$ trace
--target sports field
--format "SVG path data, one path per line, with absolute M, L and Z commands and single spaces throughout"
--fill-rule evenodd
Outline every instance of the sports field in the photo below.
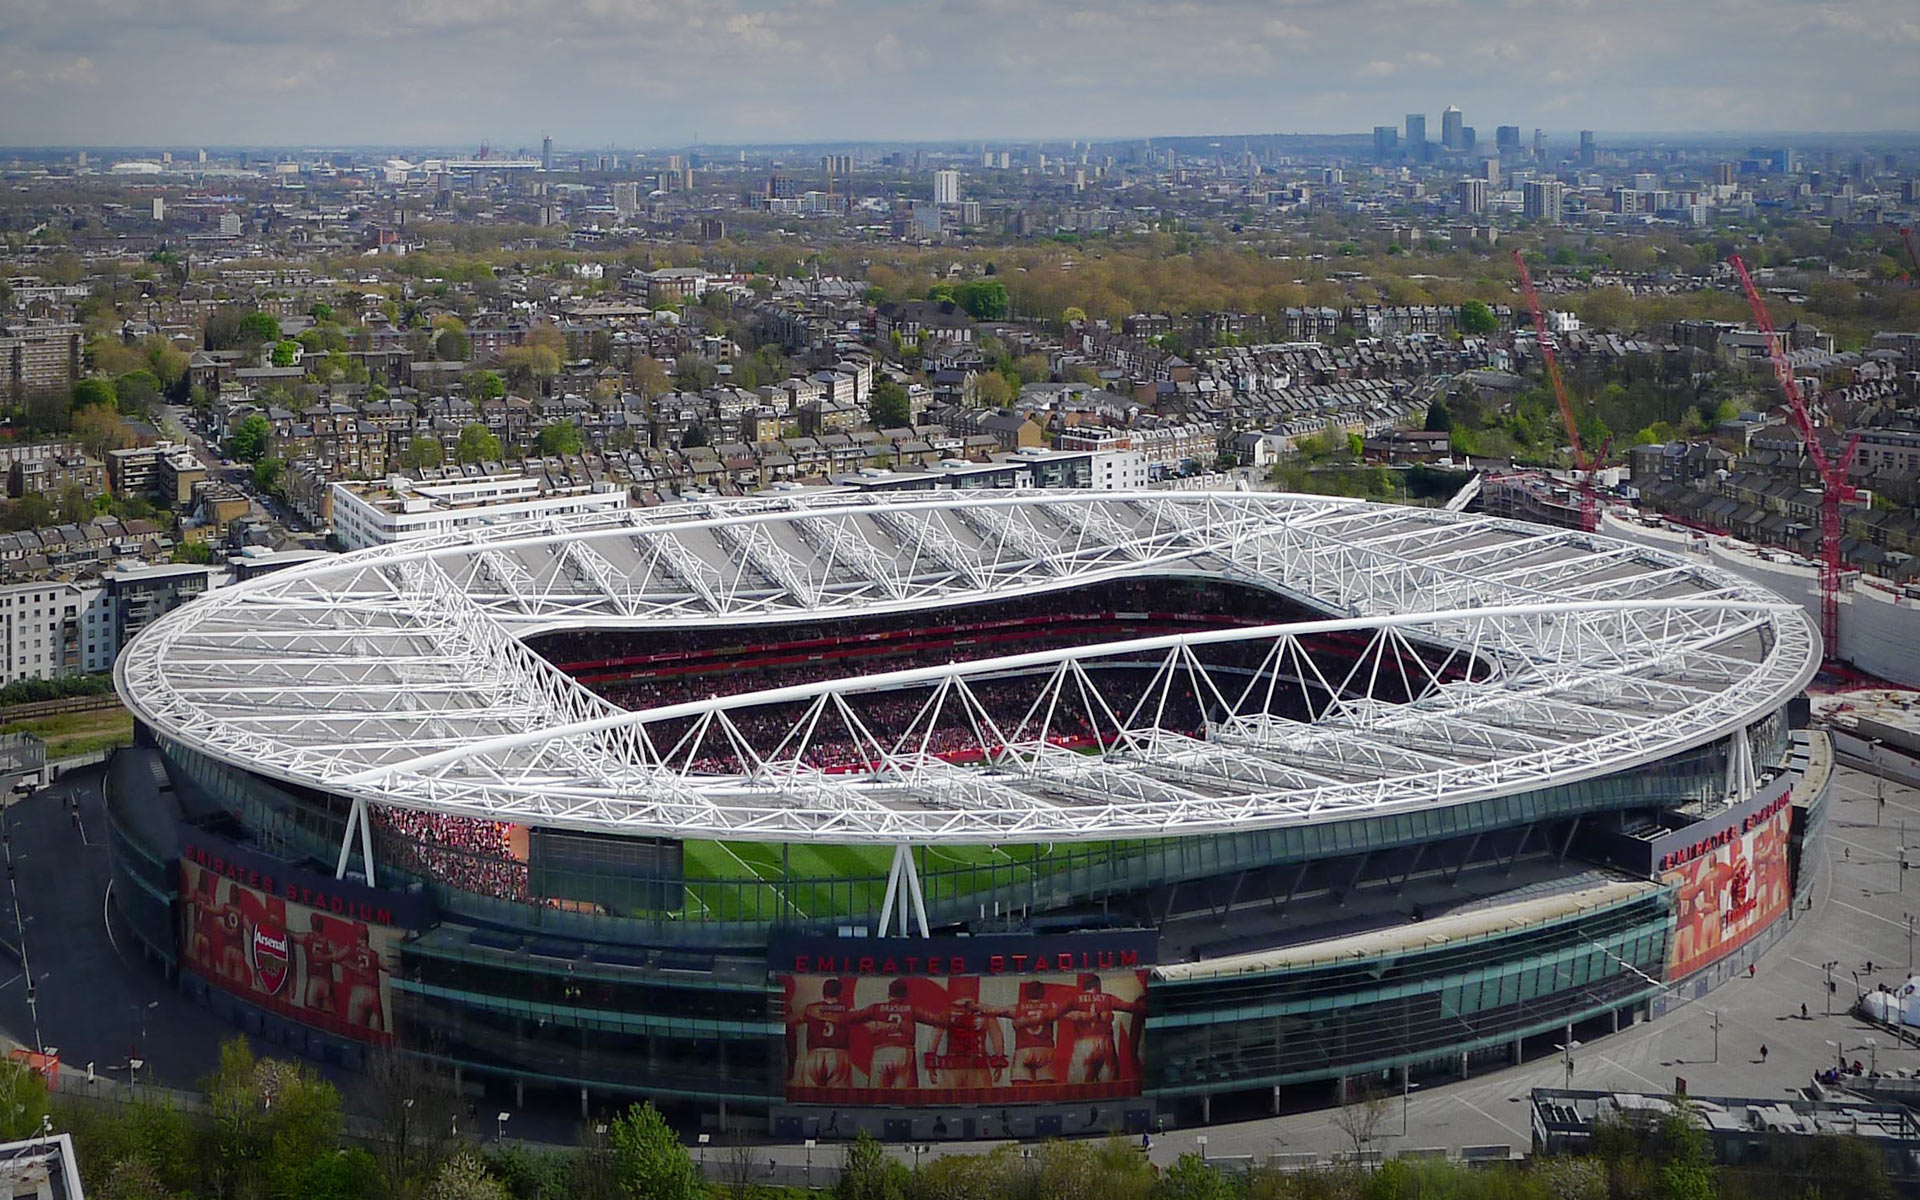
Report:
M 763 921 L 811 920 L 877 912 L 882 902 L 893 849 L 886 846 L 839 846 L 802 843 L 706 842 L 684 842 L 687 915 L 689 919 Z M 1055 856 L 1050 845 L 924 847 L 916 851 L 925 896 L 930 906 L 958 896 L 997 890 L 1023 891 L 1052 871 L 1069 866 L 1066 854 Z M 1100 859 L 1114 853 L 1115 846 L 1078 846 L 1071 865 L 1086 866 L 1089 853 Z

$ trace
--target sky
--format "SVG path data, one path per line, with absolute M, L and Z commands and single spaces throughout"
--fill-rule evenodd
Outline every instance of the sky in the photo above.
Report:
M 567 148 L 846 141 L 994 141 L 1251 133 L 1360 133 L 1423 110 L 1437 139 L 1440 110 L 1454 103 L 1486 138 L 1499 123 L 1558 131 L 1920 131 L 1920 3 L 1884 0 L 1219 0 L 0 0 L 0 145 L 337 145 L 534 146 L 545 132 Z

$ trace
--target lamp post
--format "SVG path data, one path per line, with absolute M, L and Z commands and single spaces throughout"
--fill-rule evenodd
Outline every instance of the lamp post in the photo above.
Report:
M 809 1138 L 804 1141 L 806 1156 L 806 1186 L 810 1191 L 812 1186 L 811 1175 L 811 1156 L 817 1139 Z
M 704 1132 L 697 1134 L 697 1141 L 699 1148 L 699 1161 L 703 1179 L 706 1173 L 706 1150 L 710 1140 L 710 1134 Z
M 1844 1073 L 1845 1065 L 1843 1048 L 1840 1042 L 1830 1039 L 1826 1039 L 1824 1044 L 1834 1048 L 1836 1059 L 1836 1068 Z
M 1713 1063 L 1717 1064 L 1719 1060 L 1719 1034 L 1723 1023 L 1721 1010 L 1715 1010 L 1713 1014 L 1712 1026 L 1713 1034 Z
M 498 1113 L 496 1119 L 496 1142 L 503 1142 L 504 1138 L 504 1130 L 506 1123 L 510 1120 L 511 1114 L 503 1110 Z
M 1877 1038 L 1869 1037 L 1865 1040 L 1870 1052 L 1869 1075 L 1873 1076 L 1877 1075 Z
M 1826 974 L 1826 994 L 1825 1015 L 1830 1017 L 1832 1013 L 1831 1006 L 1835 986 L 1833 978 L 1833 969 L 1840 964 L 1836 961 L 1825 962 L 1822 966 Z
M 1208 1136 L 1204 1134 L 1199 1134 L 1195 1139 L 1201 1161 L 1204 1163 L 1207 1158 L 1207 1148 L 1209 1140 Z

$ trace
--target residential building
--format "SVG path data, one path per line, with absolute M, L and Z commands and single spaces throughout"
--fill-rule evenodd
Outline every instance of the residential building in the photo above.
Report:
M 50 679 L 108 670 L 113 662 L 111 629 L 104 587 L 94 582 L 25 582 L 0 587 L 0 685 L 27 679 Z
M 934 172 L 934 193 L 933 200 L 936 205 L 956 205 L 960 203 L 960 188 L 959 171 L 950 169 L 944 169 Z
M 0 390 L 8 399 L 16 402 L 30 394 L 65 389 L 80 377 L 83 347 L 83 329 L 79 324 L 60 323 L 0 327 Z
M 522 473 L 470 477 L 453 476 L 445 480 L 425 480 L 396 475 L 379 484 L 336 482 L 331 487 L 334 537 L 346 550 L 543 517 L 613 512 L 629 507 L 628 492 L 610 483 L 552 486 Z
M 1564 185 L 1556 180 L 1530 180 L 1525 183 L 1523 189 L 1523 216 L 1550 224 L 1559 224 L 1563 221 Z
M 122 648 L 152 622 L 226 581 L 224 569 L 184 564 L 142 566 L 123 563 L 101 578 L 105 589 L 110 641 L 106 661 L 109 666 Z

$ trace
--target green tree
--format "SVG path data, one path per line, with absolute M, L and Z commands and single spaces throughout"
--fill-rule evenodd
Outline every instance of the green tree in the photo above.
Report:
M 471 1150 L 465 1150 L 448 1159 L 440 1168 L 424 1193 L 424 1200 L 512 1200 L 512 1194 L 505 1183 L 491 1175 L 484 1160 Z
M 113 383 L 116 406 L 120 411 L 135 414 L 146 414 L 162 397 L 162 382 L 154 372 L 148 369 L 140 369 L 120 375 Z
M 505 457 L 500 439 L 484 425 L 479 423 L 469 423 L 462 429 L 456 451 L 457 462 L 467 465 L 488 461 L 498 461 Z
M 271 425 L 264 415 L 256 412 L 248 415 L 231 432 L 226 442 L 227 457 L 248 462 L 257 462 L 268 450 L 272 435 Z
M 696 424 L 687 428 L 682 437 L 680 445 L 682 449 L 691 449 L 710 446 L 710 437 L 704 426 Z
M 891 378 L 881 377 L 875 381 L 869 400 L 869 414 L 875 426 L 881 428 L 903 427 L 910 424 L 912 415 L 907 391 Z
M 437 439 L 424 436 L 412 438 L 400 457 L 403 466 L 414 469 L 431 469 L 441 465 L 444 455 L 443 447 Z
M 310 1186 L 328 1171 L 321 1158 L 331 1158 L 338 1147 L 341 1102 L 335 1089 L 301 1064 L 275 1059 L 255 1059 L 243 1038 L 235 1037 L 222 1044 L 219 1064 L 205 1081 L 211 1127 L 204 1145 L 217 1195 L 241 1198 L 315 1195 L 317 1188 Z
M 1152 1200 L 1233 1200 L 1236 1194 L 1235 1186 L 1224 1177 L 1220 1171 L 1200 1158 L 1198 1154 L 1189 1152 L 1181 1155 L 1171 1167 L 1156 1182 L 1152 1192 Z
M 978 321 L 1002 321 L 1009 312 L 1009 295 L 1005 284 L 995 277 L 965 281 L 953 289 L 953 300 Z
M 256 489 L 263 493 L 274 495 L 283 495 L 286 463 L 283 459 L 269 456 L 262 458 L 254 464 L 253 479 Z
M 1444 400 L 1436 399 L 1427 410 L 1424 423 L 1424 430 L 1430 432 L 1450 432 L 1454 426 L 1453 417 Z
M 48 1092 L 45 1079 L 21 1063 L 10 1061 L 0 1061 L 0 1140 L 17 1141 L 39 1133 L 44 1118 L 49 1112 Z
M 255 311 L 247 314 L 240 319 L 238 326 L 238 335 L 241 342 L 257 346 L 279 340 L 280 330 L 278 319 L 272 315 L 264 312 Z
M 460 362 L 466 361 L 471 352 L 471 340 L 463 329 L 449 327 L 440 330 L 435 336 L 433 344 L 435 357 L 443 361 Z
M 309 308 L 309 316 L 317 323 L 326 323 L 332 320 L 334 313 L 332 306 L 322 301 L 317 301 Z
M 1459 327 L 1463 333 L 1475 336 L 1488 336 L 1498 332 L 1499 327 L 1498 318 L 1487 304 L 1479 300 L 1466 300 L 1459 308 Z
M 547 456 L 582 454 L 584 447 L 580 426 L 569 420 L 559 420 L 542 427 L 536 438 L 536 447 L 541 454 Z
M 71 411 L 76 412 L 88 408 L 98 406 L 111 411 L 117 411 L 118 400 L 114 382 L 99 378 L 86 378 L 75 383 L 71 390 Z
M 466 386 L 469 394 L 478 399 L 497 399 L 505 395 L 505 385 L 500 375 L 490 370 L 480 370 L 467 377 Z
M 294 366 L 297 356 L 302 348 L 299 342 L 291 340 L 281 340 L 274 345 L 271 357 L 271 364 L 277 368 L 284 368 Z
M 976 381 L 975 400 L 980 406 L 992 408 L 1002 408 L 1011 403 L 1013 396 L 1013 387 L 1002 374 L 996 371 L 988 371 L 979 376 Z
M 889 1157 L 880 1144 L 866 1130 L 861 1130 L 854 1142 L 845 1149 L 840 1173 L 832 1190 L 835 1200 L 903 1200 L 908 1190 L 910 1176 L 905 1166 Z
M 627 1195 L 638 1200 L 701 1200 L 705 1190 L 697 1167 L 663 1117 L 650 1103 L 634 1106 L 614 1121 L 609 1133 L 613 1175 Z

